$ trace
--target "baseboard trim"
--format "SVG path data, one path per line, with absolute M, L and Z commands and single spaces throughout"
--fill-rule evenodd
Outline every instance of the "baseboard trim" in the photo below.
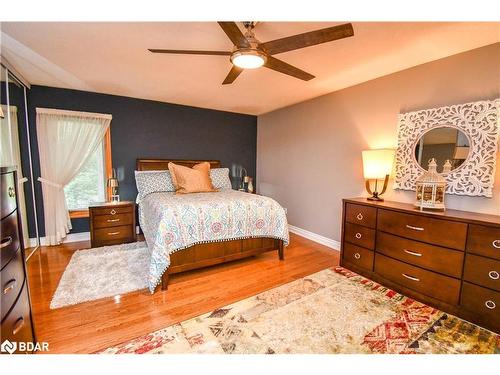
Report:
M 68 243 L 86 241 L 90 241 L 90 232 L 86 231 L 88 232 L 71 233 L 67 234 L 67 236 L 63 239 L 62 243 Z M 36 238 L 31 238 L 29 239 L 30 247 L 34 247 L 38 244 Z M 40 240 L 40 245 L 43 246 L 47 246 L 47 241 L 45 237 L 41 237 Z M 136 225 L 136 233 L 139 234 L 140 232 L 140 227 Z
M 306 230 L 289 224 L 289 231 L 308 239 L 326 246 L 334 250 L 339 251 L 340 249 L 340 242 L 318 234 Z M 90 241 L 90 232 L 81 232 L 79 233 L 71 233 L 66 236 L 62 242 L 63 243 L 68 243 L 84 241 Z M 36 243 L 36 238 L 30 238 L 30 247 L 35 247 L 37 242 Z M 46 246 L 47 244 L 45 237 L 41 237 L 40 240 L 42 246 Z M 139 233 L 139 225 L 136 228 L 137 233 Z
M 289 224 L 289 231 L 296 234 L 308 239 L 326 246 L 336 251 L 340 251 L 340 242 L 329 238 L 301 228 Z

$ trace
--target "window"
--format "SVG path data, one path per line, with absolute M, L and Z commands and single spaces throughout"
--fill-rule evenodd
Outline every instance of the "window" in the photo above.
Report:
M 111 174 L 111 155 L 110 134 L 108 129 L 103 141 L 94 153 L 84 165 L 81 170 L 65 188 L 64 190 L 66 198 L 66 202 L 71 218 L 88 217 L 88 205 L 92 202 L 102 202 L 107 200 L 108 196 L 108 192 L 106 186 L 107 179 Z

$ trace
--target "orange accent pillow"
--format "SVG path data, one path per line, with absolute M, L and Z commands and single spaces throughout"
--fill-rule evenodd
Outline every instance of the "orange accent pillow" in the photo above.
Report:
M 213 192 L 217 191 L 213 186 L 210 176 L 210 163 L 206 162 L 200 163 L 195 165 L 191 168 L 183 166 L 170 162 L 168 168 L 171 174 L 173 184 L 176 190 L 176 194 L 184 194 L 200 192 Z

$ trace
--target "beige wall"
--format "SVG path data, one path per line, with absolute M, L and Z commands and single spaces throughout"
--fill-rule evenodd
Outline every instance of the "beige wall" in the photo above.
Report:
M 362 149 L 396 147 L 397 115 L 403 112 L 500 97 L 500 43 L 491 45 L 422 65 L 259 116 L 258 121 L 257 166 L 257 181 L 259 191 L 276 199 L 287 209 L 290 224 L 336 240 L 340 240 L 341 198 L 365 196 L 361 154 Z M 497 164 L 494 198 L 447 196 L 447 207 L 494 214 L 500 214 L 500 160 Z M 385 196 L 387 200 L 413 202 L 414 192 L 388 190 Z

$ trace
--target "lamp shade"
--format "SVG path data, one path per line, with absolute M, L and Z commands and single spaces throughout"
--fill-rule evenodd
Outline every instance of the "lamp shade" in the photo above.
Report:
M 384 179 L 386 175 L 390 175 L 392 171 L 393 162 L 395 153 L 393 149 L 377 149 L 373 150 L 368 150 L 362 151 L 364 179 Z
M 115 178 L 109 178 L 108 181 L 108 186 L 111 187 L 118 187 L 119 185 L 119 183 L 117 179 Z

